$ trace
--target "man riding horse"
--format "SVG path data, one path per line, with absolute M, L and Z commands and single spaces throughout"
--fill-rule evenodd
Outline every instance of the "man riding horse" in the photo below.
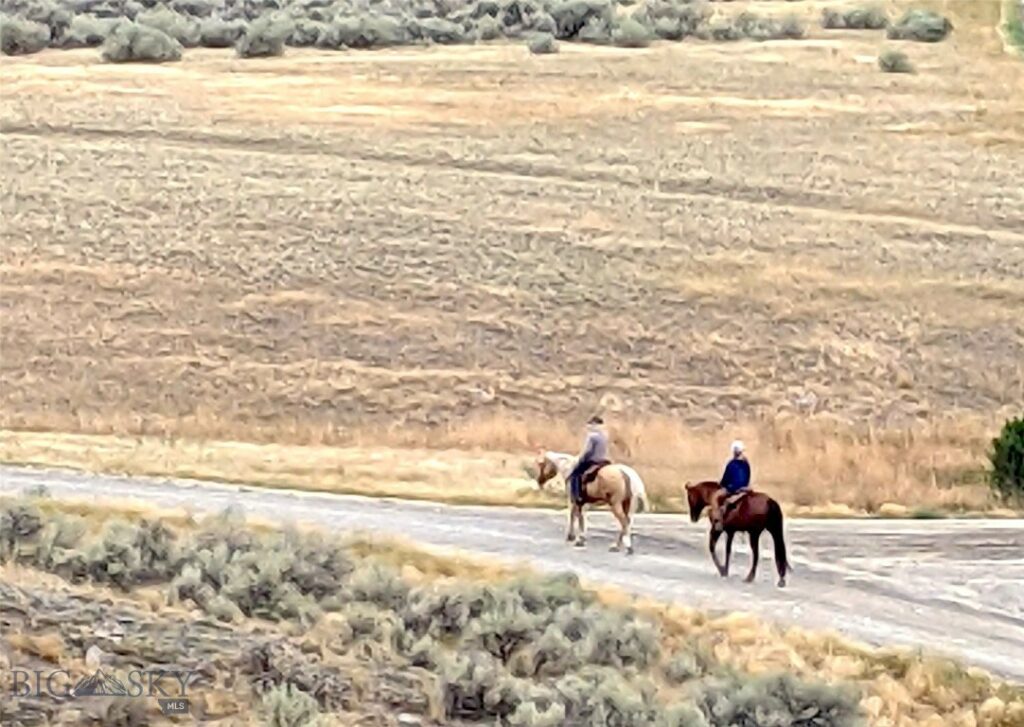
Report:
M 731 508 L 748 490 L 751 477 L 751 467 L 744 454 L 745 448 L 741 441 L 737 440 L 731 444 L 732 458 L 727 464 L 720 483 L 720 489 L 713 494 L 710 510 L 710 514 L 714 530 L 722 532 L 725 518 Z
M 608 456 L 608 435 L 603 426 L 603 419 L 599 416 L 594 416 L 587 422 L 587 433 L 584 443 L 582 452 L 569 476 L 570 490 L 573 502 L 579 505 L 584 504 L 585 496 L 584 488 L 585 480 L 593 479 L 599 469 L 610 463 Z

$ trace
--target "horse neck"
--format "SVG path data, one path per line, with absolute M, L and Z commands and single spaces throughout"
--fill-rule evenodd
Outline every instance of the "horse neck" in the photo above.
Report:
M 713 482 L 705 482 L 698 485 L 697 486 L 700 490 L 702 498 L 707 505 L 711 504 L 713 494 L 718 490 L 720 484 Z
M 573 455 L 565 453 L 549 451 L 545 454 L 554 464 L 558 472 L 563 478 L 567 478 L 572 469 L 575 465 L 578 458 Z

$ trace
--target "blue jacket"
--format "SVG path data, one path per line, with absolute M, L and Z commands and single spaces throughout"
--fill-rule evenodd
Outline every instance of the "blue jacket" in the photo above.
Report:
M 729 494 L 733 494 L 749 486 L 751 475 L 750 464 L 744 459 L 734 458 L 727 464 L 720 485 L 726 489 Z

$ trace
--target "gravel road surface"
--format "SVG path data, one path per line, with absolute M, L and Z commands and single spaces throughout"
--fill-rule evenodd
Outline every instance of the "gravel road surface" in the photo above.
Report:
M 640 514 L 636 526 L 637 553 L 633 556 L 607 552 L 614 535 L 611 516 L 602 510 L 588 515 L 589 545 L 581 551 L 564 542 L 565 514 L 531 509 L 472 507 L 245 487 L 187 481 L 101 476 L 61 471 L 0 467 L 0 495 L 14 495 L 43 484 L 55 498 L 132 501 L 205 512 L 236 504 L 248 514 L 276 521 L 316 523 L 346 535 L 359 532 L 406 537 L 435 548 L 455 549 L 526 564 L 543 571 L 573 570 L 588 582 L 614 585 L 635 593 L 706 609 L 747 611 L 778 623 L 835 631 L 867 643 L 913 646 L 958 658 L 1016 682 L 1024 682 L 1024 520 L 789 520 L 785 527 L 793 571 L 784 590 L 776 588 L 770 536 L 763 536 L 761 567 L 755 584 L 741 582 L 750 562 L 746 536 L 737 537 L 731 577 L 722 580 L 715 571 L 706 548 L 707 523 L 692 524 L 682 515 Z

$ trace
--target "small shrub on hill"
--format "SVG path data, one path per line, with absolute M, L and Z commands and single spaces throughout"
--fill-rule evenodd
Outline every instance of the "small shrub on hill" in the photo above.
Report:
M 316 727 L 320 722 L 320 710 L 316 699 L 305 692 L 293 687 L 290 683 L 286 682 L 267 691 L 262 698 L 262 707 L 268 727 Z
M 155 28 L 178 41 L 184 48 L 199 46 L 201 35 L 200 24 L 188 16 L 177 13 L 163 5 L 149 10 L 139 13 L 135 20 L 138 24 Z
M 10 17 L 41 24 L 46 27 L 48 42 L 60 37 L 72 21 L 73 12 L 63 4 L 47 0 L 3 0 L 0 4 L 0 13 Z
M 345 16 L 337 18 L 326 26 L 316 42 L 317 47 L 330 49 L 353 48 L 361 49 L 390 47 L 405 45 L 412 42 L 412 35 L 403 22 L 398 18 L 386 15 L 371 14 L 363 16 Z
M 653 38 L 652 33 L 649 28 L 634 18 L 623 18 L 617 22 L 612 29 L 611 38 L 613 44 L 619 47 L 628 48 L 644 48 L 650 45 Z
M 199 25 L 199 45 L 208 48 L 229 48 L 234 46 L 246 31 L 246 22 L 240 19 L 226 20 L 220 17 L 211 17 L 203 20 Z
M 698 699 L 704 713 L 714 727 L 760 727 L 767 724 L 788 725 L 827 725 L 831 727 L 860 727 L 863 723 L 857 695 L 849 690 L 842 690 L 826 685 L 803 682 L 787 674 L 739 679 L 734 676 L 710 678 L 706 681 Z
M 989 457 L 992 467 L 990 477 L 991 485 L 997 496 L 1006 501 L 1024 502 L 1024 416 L 1008 421 L 1004 425 L 999 436 L 992 441 Z
M 790 39 L 798 39 L 804 37 L 804 28 L 798 19 L 794 16 L 788 16 L 782 19 L 760 16 L 753 13 L 743 12 L 735 19 L 734 24 L 740 36 L 759 41 Z
M 70 25 L 56 42 L 57 47 L 68 49 L 74 48 L 95 47 L 101 46 L 121 21 L 113 18 L 102 18 L 89 14 L 75 16 Z
M 38 52 L 46 48 L 50 43 L 50 30 L 46 25 L 36 22 L 6 15 L 0 15 L 0 50 L 6 55 L 25 55 Z
M 551 33 L 539 33 L 532 38 L 528 44 L 529 51 L 533 54 L 551 54 L 559 52 L 558 45 L 556 40 Z
M 283 55 L 286 41 L 294 29 L 294 24 L 291 19 L 282 15 L 274 14 L 262 16 L 252 21 L 235 45 L 236 54 L 242 58 L 270 57 Z
M 409 29 L 411 36 L 415 39 L 438 44 L 451 45 L 467 42 L 468 38 L 462 26 L 440 17 L 431 17 L 427 18 L 417 18 L 410 24 Z
M 889 20 L 883 9 L 875 7 L 863 7 L 844 10 L 827 8 L 823 10 L 821 25 L 826 29 L 873 30 L 885 29 L 889 24 Z
M 322 35 L 326 32 L 328 27 L 326 23 L 313 20 L 304 17 L 300 17 L 295 20 L 293 29 L 286 40 L 286 45 L 294 47 L 311 47 L 315 46 Z
M 913 73 L 914 69 L 907 55 L 902 51 L 890 49 L 882 52 L 878 58 L 878 63 L 879 67 L 883 72 L 890 73 Z
M 548 11 L 555 23 L 554 35 L 561 40 L 570 40 L 577 39 L 589 42 L 607 42 L 610 38 L 610 29 L 614 16 L 614 9 L 611 3 L 606 0 L 560 0 L 550 5 Z M 584 31 L 589 27 L 589 39 L 584 36 Z M 602 41 L 595 41 L 599 36 Z
M 104 43 L 101 54 L 103 60 L 110 62 L 164 62 L 181 60 L 182 46 L 178 41 L 156 28 L 127 21 L 116 24 Z
M 946 38 L 953 28 L 951 21 L 939 14 L 929 10 L 911 9 L 899 21 L 889 27 L 888 32 L 888 38 L 896 40 L 909 40 L 921 42 L 939 42 Z

